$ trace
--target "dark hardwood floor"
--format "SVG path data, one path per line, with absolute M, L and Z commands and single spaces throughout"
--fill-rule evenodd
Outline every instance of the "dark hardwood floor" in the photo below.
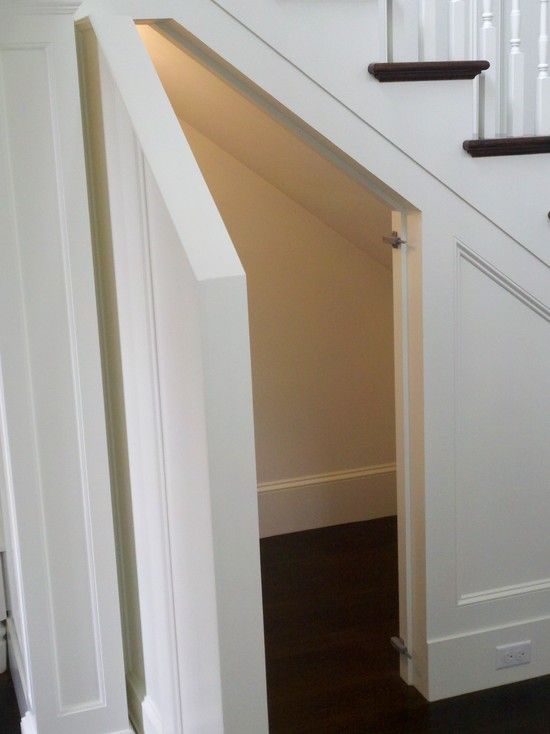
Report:
M 21 734 L 20 721 L 20 717 L 15 694 L 9 673 L 2 673 L 0 676 L 0 730 L 1 734 Z
M 431 704 L 399 679 L 397 653 L 390 647 L 389 638 L 398 633 L 396 525 L 395 518 L 377 520 L 263 539 L 261 545 L 270 729 L 271 734 L 381 734 L 385 733 L 490 734 L 550 734 L 550 676 Z
M 550 734 L 550 676 L 431 704 L 399 680 L 397 655 L 389 645 L 389 637 L 397 632 L 397 572 L 395 519 L 389 518 L 265 539 L 261 543 L 270 727 L 271 734 L 530 734 Z M 9 674 L 0 676 L 0 734 L 20 734 L 20 719 Z

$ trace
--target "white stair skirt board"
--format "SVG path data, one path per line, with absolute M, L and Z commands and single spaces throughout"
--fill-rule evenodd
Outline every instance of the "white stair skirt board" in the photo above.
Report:
M 396 494 L 396 464 L 384 464 L 344 471 L 302 477 L 281 481 L 266 482 L 258 485 L 259 501 L 260 536 L 264 537 L 347 523 L 363 521 L 393 515 L 397 513 Z
M 433 682 L 430 692 L 430 702 L 540 676 L 546 675 L 550 666 L 550 616 L 542 618 L 430 640 L 428 644 L 429 663 Z M 496 647 L 528 640 L 532 643 L 532 649 L 536 652 L 529 665 L 500 669 L 496 669 L 495 661 Z M 452 668 L 449 667 L 449 660 L 453 661 Z

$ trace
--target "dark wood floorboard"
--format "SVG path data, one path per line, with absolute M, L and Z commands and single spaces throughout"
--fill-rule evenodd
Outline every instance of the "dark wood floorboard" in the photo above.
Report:
M 397 571 L 395 518 L 384 519 L 265 539 L 261 543 L 270 727 L 272 734 L 534 734 L 550 734 L 550 676 L 430 704 L 412 688 L 407 687 L 399 678 L 397 655 L 389 645 L 389 637 L 397 632 Z M 0 675 L 0 734 L 20 734 L 20 718 L 11 681 L 7 673 Z
M 430 704 L 414 689 L 405 685 L 399 677 L 398 657 L 389 644 L 389 638 L 398 633 L 397 546 L 395 517 L 262 539 L 261 546 L 270 730 L 271 734 L 429 734 L 550 734 L 550 676 Z
M 20 717 L 14 690 L 9 673 L 0 674 L 0 730 L 1 734 L 20 734 Z

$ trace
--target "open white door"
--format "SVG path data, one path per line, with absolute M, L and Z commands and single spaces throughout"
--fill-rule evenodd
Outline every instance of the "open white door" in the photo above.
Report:
M 145 685 L 142 713 L 145 732 L 267 732 L 267 724 L 249 339 L 245 275 L 221 219 L 133 22 L 128 17 L 93 17 L 83 28 L 83 80 L 86 91 L 89 146 L 98 250 L 112 257 L 113 285 L 118 322 L 123 411 L 125 416 L 139 591 Z

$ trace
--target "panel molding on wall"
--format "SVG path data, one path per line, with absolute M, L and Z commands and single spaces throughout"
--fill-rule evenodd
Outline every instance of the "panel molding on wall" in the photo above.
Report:
M 263 482 L 258 485 L 260 536 L 265 537 L 334 525 L 368 520 L 396 514 L 396 467 L 393 463 L 298 477 L 286 480 Z
M 463 243 L 457 240 L 455 311 L 456 335 L 455 412 L 455 460 L 456 582 L 457 606 L 462 607 L 543 591 L 550 589 L 550 578 L 545 576 L 541 557 L 544 553 L 538 531 L 534 531 L 531 541 L 526 529 L 544 514 L 544 456 L 536 442 L 543 432 L 536 427 L 544 421 L 544 403 L 550 384 L 542 366 L 548 360 L 544 350 L 549 343 L 541 331 L 544 322 L 550 322 L 550 308 Z M 499 508 L 515 518 L 517 533 L 508 521 L 498 522 Z M 516 472 L 506 472 L 500 465 L 513 455 Z M 531 576 L 532 561 L 539 555 L 539 562 Z M 523 417 L 513 406 L 521 402 Z M 488 584 L 492 578 L 510 583 Z M 473 437 L 467 426 L 475 426 L 477 433 Z M 529 497 L 529 502 L 520 502 L 520 496 Z M 498 324 L 493 320 L 493 314 L 499 314 Z M 522 466 L 525 461 L 530 471 Z
M 60 575 L 64 582 L 72 573 L 63 562 L 59 542 L 67 543 L 56 533 L 51 499 L 49 480 L 54 484 L 55 466 L 47 452 L 55 455 L 57 440 L 48 426 L 49 441 L 42 432 L 40 421 L 58 421 L 56 427 L 65 437 L 65 449 L 74 452 L 74 462 L 66 466 L 66 474 L 74 477 L 74 484 L 70 488 L 57 482 L 56 491 L 74 494 L 78 486 L 82 496 L 72 502 L 82 502 L 84 516 L 73 519 L 79 533 L 73 533 L 71 550 L 76 563 L 81 561 L 82 597 L 75 601 L 83 618 L 80 631 L 66 624 L 64 602 L 56 597 L 56 591 L 50 586 L 47 597 L 48 602 L 43 611 L 56 651 L 53 660 L 59 715 L 105 706 L 105 685 L 100 651 L 98 607 L 95 603 L 97 570 L 91 544 L 89 470 L 85 447 L 82 396 L 77 370 L 79 362 L 70 267 L 68 232 L 58 219 L 55 211 L 42 221 L 49 247 L 41 251 L 33 251 L 33 211 L 22 206 L 22 182 L 21 146 L 27 145 L 29 132 L 18 118 L 9 121 L 7 112 L 4 126 L 11 163 L 9 184 L 14 204 L 17 254 L 21 273 L 30 379 L 34 383 L 38 380 L 40 353 L 39 336 L 53 310 L 57 309 L 57 350 L 72 368 L 73 374 L 69 375 L 68 367 L 58 367 L 58 373 L 68 377 L 63 413 L 51 407 L 35 386 L 36 401 L 33 410 L 34 457 L 39 470 L 37 478 L 37 493 L 43 527 L 43 558 L 50 583 Z M 4 74 L 4 95 L 7 101 L 7 110 L 14 107 L 14 89 L 18 82 L 18 70 L 21 65 L 47 88 L 55 88 L 56 83 L 50 46 L 40 43 L 12 43 L 1 46 Z M 66 215 L 59 146 L 59 120 L 51 96 L 35 94 L 36 106 L 33 111 L 43 128 L 43 145 L 34 149 L 35 155 L 40 155 L 54 199 L 59 202 L 62 217 Z M 68 635 L 77 635 L 84 646 L 80 651 L 82 668 L 89 674 L 86 691 L 75 688 L 74 676 L 69 675 L 74 650 L 68 642 Z M 50 310 L 44 308 L 45 293 L 31 285 L 35 267 L 47 272 L 58 292 L 49 294 Z M 62 389 L 59 377 L 55 383 L 51 380 L 49 390 Z M 18 54 L 19 65 L 13 57 L 8 64 L 8 55 Z
M 11 13 L 4 16 L 0 25 L 0 162 L 0 227 L 4 236 L 0 256 L 0 414 L 3 475 L 0 480 L 5 518 L 11 608 L 8 632 L 12 665 L 22 716 L 22 730 L 56 734 L 129 731 L 125 692 L 105 428 L 85 177 L 73 17 L 46 13 L 23 18 Z

